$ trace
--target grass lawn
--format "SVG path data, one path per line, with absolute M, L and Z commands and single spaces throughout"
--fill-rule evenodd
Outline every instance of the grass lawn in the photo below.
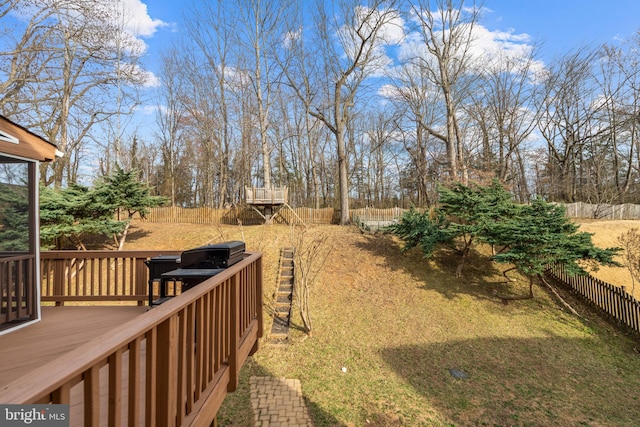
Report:
M 318 226 L 308 232 L 330 234 L 331 253 L 311 293 L 312 336 L 308 337 L 299 330 L 299 316 L 295 315 L 290 345 L 283 348 L 264 345 L 242 370 L 240 389 L 226 399 L 218 419 L 220 426 L 250 426 L 252 418 L 248 382 L 253 374 L 301 379 L 304 396 L 316 426 L 509 426 L 632 426 L 640 421 L 640 342 L 623 335 L 571 300 L 587 320 L 573 316 L 541 288 L 536 288 L 536 299 L 503 303 L 495 294 L 525 294 L 529 289 L 524 279 L 519 283 L 504 283 L 500 266 L 487 262 L 487 256 L 475 251 L 461 278 L 455 278 L 456 254 L 440 250 L 433 259 L 426 260 L 418 250 L 400 253 L 401 242 L 391 235 L 364 235 L 352 227 Z M 248 249 L 263 251 L 266 307 L 265 337 L 272 326 L 268 315 L 276 282 L 279 248 L 289 244 L 290 228 L 283 226 L 220 227 L 216 226 L 145 224 L 136 223 L 125 249 L 160 248 L 183 249 L 215 241 L 238 239 L 246 241 Z M 449 370 L 463 371 L 468 378 L 456 379 Z

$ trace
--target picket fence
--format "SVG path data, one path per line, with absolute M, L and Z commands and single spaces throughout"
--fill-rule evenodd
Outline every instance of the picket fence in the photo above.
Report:
M 621 324 L 640 334 L 640 302 L 627 292 L 624 287 L 619 287 L 602 281 L 591 276 L 568 276 L 560 266 L 550 268 L 549 274 L 557 280 L 564 284 L 581 297 Z M 246 207 L 225 209 L 200 208 L 161 207 L 151 209 L 143 221 L 162 223 L 225 224 L 234 225 L 241 223 L 246 225 L 263 223 L 264 219 L 252 209 Z M 567 214 L 571 217 L 589 217 L 617 219 L 640 219 L 640 205 L 597 205 L 582 203 L 567 204 Z M 339 211 L 332 208 L 313 209 L 304 207 L 291 209 L 284 208 L 272 219 L 277 223 L 285 223 L 326 224 L 337 223 L 339 219 Z M 408 210 L 396 207 L 386 209 L 366 208 L 350 210 L 350 218 L 356 224 L 373 230 L 392 223 L 402 216 Z
M 640 335 L 640 302 L 632 295 L 627 292 L 624 286 L 619 287 L 605 282 L 589 275 L 579 275 L 569 276 L 561 265 L 557 265 L 550 268 L 549 273 L 552 277 L 567 286 L 575 293 L 594 306 L 609 317 L 618 323 L 625 326 L 636 333 Z
M 142 221 L 165 223 L 223 224 L 234 225 L 240 222 L 248 225 L 261 223 L 265 220 L 253 209 L 246 207 L 236 207 L 225 209 L 220 209 L 204 207 L 198 208 L 185 208 L 172 206 L 152 208 Z M 581 202 L 564 204 L 567 211 L 567 216 L 574 218 L 586 218 L 620 220 L 640 219 L 640 205 L 632 204 L 613 205 L 609 204 L 593 204 Z M 297 223 L 301 221 L 307 224 L 336 224 L 339 220 L 339 210 L 332 208 L 322 208 L 318 209 L 302 207 L 292 209 L 282 208 L 274 218 L 275 222 Z M 355 223 L 367 226 L 381 226 L 388 225 L 402 216 L 407 210 L 398 207 L 381 209 L 367 207 L 359 209 L 350 209 L 350 218 Z
M 248 207 L 221 209 L 203 207 L 199 208 L 185 208 L 172 206 L 153 208 L 140 220 L 149 222 L 162 223 L 222 224 L 235 225 L 241 223 L 247 225 L 260 224 L 265 221 L 257 212 Z M 274 223 L 281 223 L 294 224 L 302 221 L 306 224 L 334 224 L 339 222 L 339 210 L 332 208 L 325 208 L 317 209 L 301 207 L 292 209 L 284 207 L 273 218 Z M 350 218 L 354 223 L 379 224 L 389 224 L 398 219 L 407 210 L 396 207 L 387 209 L 367 208 L 350 210 Z

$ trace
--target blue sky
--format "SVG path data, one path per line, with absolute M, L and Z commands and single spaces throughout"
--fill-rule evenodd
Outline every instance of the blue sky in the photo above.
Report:
M 534 40 L 543 42 L 543 57 L 549 57 L 582 45 L 594 45 L 606 42 L 613 42 L 618 38 L 629 38 L 640 29 L 640 0 L 485 0 L 484 7 L 489 10 L 484 13 L 482 23 L 490 30 L 511 30 L 516 34 L 526 33 Z M 185 7 L 182 2 L 171 0 L 140 0 L 147 5 L 148 16 L 153 20 L 158 20 L 168 25 L 159 26 L 153 36 L 145 39 L 149 47 L 147 60 L 153 63 L 159 49 L 180 31 L 180 21 Z
M 517 33 L 525 33 L 543 43 L 542 57 L 549 58 L 582 45 L 596 45 L 613 42 L 619 38 L 627 39 L 640 29 L 640 0 L 486 0 L 484 6 L 492 11 L 485 14 L 482 23 L 491 30 L 506 30 L 511 28 Z
M 571 50 L 584 46 L 595 46 L 605 43 L 615 43 L 622 39 L 630 39 L 640 28 L 640 0 L 536 0 L 484 0 L 484 11 L 480 24 L 490 33 L 496 33 L 496 41 L 505 34 L 509 34 L 520 43 L 541 43 L 540 59 L 546 62 Z M 182 1 L 170 0 L 121 0 L 129 7 L 139 28 L 139 35 L 147 45 L 147 51 L 142 63 L 150 72 L 156 72 L 162 49 L 169 46 L 174 38 L 178 36 L 182 29 L 182 17 L 186 7 Z M 152 123 L 155 119 L 152 115 L 148 115 L 138 132 L 144 134 L 151 129 Z M 207 0 L 192 0 L 196 3 Z

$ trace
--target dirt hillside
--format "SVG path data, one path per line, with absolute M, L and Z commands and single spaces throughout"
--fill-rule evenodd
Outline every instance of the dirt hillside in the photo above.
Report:
M 163 224 L 143 222 L 134 222 L 124 249 L 161 249 L 182 250 L 206 244 L 230 240 L 244 240 L 247 244 L 247 250 L 264 252 L 266 259 L 276 262 L 280 247 L 290 245 L 289 236 L 289 230 L 284 226 L 237 226 L 215 225 L 181 224 Z M 640 220 L 578 220 L 580 230 L 593 233 L 593 242 L 600 247 L 612 247 L 619 246 L 617 239 L 623 233 L 632 228 L 640 228 Z M 632 283 L 628 270 L 623 267 L 602 267 L 597 271 L 592 273 L 595 277 L 612 284 L 626 287 L 629 292 L 632 288 Z M 323 231 L 333 235 L 337 241 L 346 238 L 351 233 L 341 233 L 341 228 L 334 226 L 320 227 Z M 640 283 L 635 290 L 635 296 L 640 299 Z
M 629 229 L 636 228 L 640 229 L 640 220 L 579 220 L 575 222 L 580 223 L 580 230 L 586 232 L 593 233 L 593 240 L 596 245 L 600 247 L 619 247 L 618 237 Z M 590 273 L 594 276 L 606 282 L 619 286 L 625 286 L 631 294 L 632 286 L 631 277 L 626 267 L 601 267 L 598 271 Z M 640 284 L 636 284 L 634 291 L 634 296 L 640 300 Z M 618 261 L 622 263 L 623 257 L 619 256 Z

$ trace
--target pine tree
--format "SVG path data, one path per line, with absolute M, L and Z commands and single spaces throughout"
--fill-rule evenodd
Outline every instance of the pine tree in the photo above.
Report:
M 420 212 L 412 206 L 409 211 L 405 212 L 398 222 L 385 228 L 385 230 L 393 233 L 399 236 L 405 243 L 402 251 L 407 251 L 414 247 L 420 247 L 427 258 L 441 245 L 453 245 L 453 240 L 456 236 L 455 231 L 451 230 L 444 214 L 440 211 L 436 209 L 424 212 Z
M 451 245 L 456 238 L 462 241 L 461 258 L 455 275 L 460 276 L 466 258 L 474 242 L 482 242 L 503 248 L 492 257 L 496 262 L 513 265 L 504 274 L 514 268 L 529 277 L 529 298 L 533 297 L 533 285 L 535 277 L 551 288 L 561 300 L 560 296 L 544 279 L 543 273 L 553 264 L 561 264 L 568 274 L 587 274 L 587 268 L 595 268 L 599 265 L 620 265 L 612 259 L 620 249 L 616 248 L 601 249 L 595 246 L 589 233 L 579 232 L 579 226 L 567 218 L 565 208 L 536 199 L 528 205 L 519 205 L 513 202 L 511 194 L 495 180 L 490 186 L 454 184 L 451 188 L 440 188 L 440 207 L 422 215 L 413 209 L 403 215 L 399 223 L 387 228 L 405 241 L 405 249 L 420 245 L 427 257 L 441 244 Z
M 530 297 L 533 297 L 533 278 L 537 277 L 544 282 L 543 273 L 553 264 L 561 264 L 569 275 L 587 274 L 586 268 L 595 268 L 599 265 L 620 265 L 613 259 L 620 248 L 610 248 L 602 249 L 595 246 L 589 233 L 579 231 L 579 226 L 567 218 L 565 207 L 548 203 L 540 199 L 535 199 L 528 205 L 520 205 L 512 217 L 495 223 L 488 231 L 489 240 L 505 246 L 505 250 L 493 257 L 497 262 L 513 264 L 519 271 L 530 278 Z
M 462 240 L 461 257 L 456 272 L 456 277 L 460 277 L 470 250 L 475 241 L 483 241 L 490 243 L 487 239 L 488 231 L 497 223 L 513 216 L 515 212 L 515 205 L 512 200 L 512 196 L 496 179 L 489 186 L 482 186 L 475 184 L 468 186 L 456 182 L 451 188 L 440 187 L 439 192 L 439 209 L 449 221 L 449 228 Z
M 462 244 L 458 251 L 461 255 L 456 271 L 456 276 L 460 277 L 469 252 L 475 241 L 487 241 L 487 232 L 495 223 L 513 215 L 515 208 L 511 194 L 495 179 L 492 184 L 484 187 L 479 185 L 466 186 L 460 183 L 455 183 L 451 188 L 439 187 L 439 207 L 424 213 L 418 212 L 413 208 L 402 216 L 399 222 L 387 228 L 405 241 L 405 250 L 415 246 L 420 246 L 427 257 L 440 245 L 445 245 L 455 248 L 454 241 L 459 240 Z
M 65 238 L 70 240 L 77 249 L 86 249 L 85 240 L 88 236 L 99 235 L 108 236 L 122 232 L 126 226 L 126 222 L 114 220 L 114 208 L 99 197 L 94 190 L 85 186 L 75 184 L 65 189 L 53 189 L 42 186 L 40 192 L 40 233 L 42 245 L 50 248 L 63 249 Z
M 117 220 L 125 221 L 126 225 L 120 234 L 118 241 L 119 250 L 122 250 L 127 236 L 130 223 L 136 213 L 143 219 L 148 213 L 150 208 L 163 205 L 168 203 L 168 199 L 158 196 L 152 196 L 148 187 L 139 180 L 139 172 L 134 170 L 126 171 L 118 166 L 115 172 L 98 183 L 95 188 L 96 197 L 106 205 L 110 206 Z
M 0 184 L 0 251 L 29 251 L 29 216 L 28 193 L 27 187 Z

